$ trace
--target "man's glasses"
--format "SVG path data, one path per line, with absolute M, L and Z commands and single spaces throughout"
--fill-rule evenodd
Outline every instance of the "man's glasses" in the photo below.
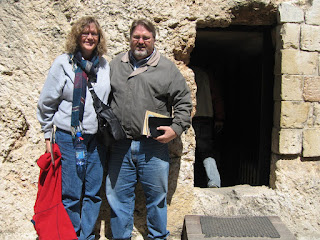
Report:
M 132 37 L 133 41 L 138 41 L 142 38 L 143 41 L 146 42 L 150 42 L 152 38 L 147 36 L 143 36 L 133 35 Z

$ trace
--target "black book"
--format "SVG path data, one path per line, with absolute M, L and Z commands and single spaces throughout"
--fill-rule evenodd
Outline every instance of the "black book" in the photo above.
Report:
M 169 118 L 155 117 L 149 117 L 148 122 L 150 133 L 152 138 L 153 136 L 154 138 L 164 134 L 164 131 L 162 130 L 157 130 L 157 127 L 162 126 L 170 126 L 172 123 L 173 118 Z

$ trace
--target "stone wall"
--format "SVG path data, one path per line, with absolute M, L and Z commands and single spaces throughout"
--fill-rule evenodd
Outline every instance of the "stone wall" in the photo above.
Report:
M 238 0 L 234 1 L 228 0 L 211 1 L 203 0 L 159 1 L 143 0 L 68 0 L 0 0 L 0 82 L 0 239 L 36 239 L 36 234 L 30 221 L 36 196 L 39 170 L 35 161 L 44 152 L 44 141 L 35 114 L 37 101 L 48 70 L 55 57 L 63 52 L 64 41 L 72 23 L 83 15 L 93 15 L 97 17 L 108 38 L 108 61 L 128 47 L 128 28 L 133 19 L 140 17 L 146 17 L 155 23 L 159 31 L 159 36 L 156 44 L 160 52 L 175 62 L 185 77 L 193 93 L 194 106 L 196 89 L 193 72 L 186 66 L 195 43 L 196 27 L 226 27 L 231 24 L 256 25 L 279 25 L 275 30 L 277 50 L 276 55 L 274 105 L 274 122 L 272 146 L 272 158 L 270 184 L 272 188 L 264 186 L 252 187 L 246 185 L 217 189 L 201 189 L 193 187 L 194 133 L 192 129 L 170 145 L 172 160 L 170 174 L 168 224 L 172 239 L 179 239 L 185 214 L 209 214 L 222 216 L 245 215 L 277 215 L 299 239 L 320 239 L 320 224 L 319 220 L 320 210 L 320 149 L 320 107 L 319 103 L 320 59 L 320 0 L 306 1 L 257 0 L 253 1 Z M 142 239 L 146 235 L 144 200 L 138 188 L 134 239 Z M 97 226 L 97 231 L 102 239 L 110 238 L 108 208 L 105 199 Z

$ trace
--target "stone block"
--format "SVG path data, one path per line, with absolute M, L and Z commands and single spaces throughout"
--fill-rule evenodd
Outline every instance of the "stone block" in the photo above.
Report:
M 272 165 L 274 168 L 274 174 L 273 178 L 275 181 L 273 187 L 282 192 L 291 191 L 298 191 L 303 194 L 306 193 L 312 193 L 313 197 L 315 197 L 314 201 L 319 201 L 320 196 L 318 192 L 319 187 L 320 171 L 320 165 L 318 161 L 307 161 L 303 160 L 301 156 L 272 155 Z M 313 206 L 308 206 L 312 212 L 317 211 Z M 305 203 L 300 203 L 303 208 L 306 206 Z M 319 239 L 318 237 L 314 239 Z
M 275 77 L 274 88 L 274 99 L 277 100 L 285 100 L 298 101 L 302 101 L 303 99 L 303 76 L 299 75 L 289 75 L 285 74 L 283 75 L 278 75 Z
M 301 48 L 302 50 L 311 51 L 316 51 L 320 52 L 320 26 L 304 25 L 302 25 L 301 28 Z
M 300 154 L 302 150 L 302 129 L 283 129 L 273 128 L 272 133 L 272 151 L 273 153 L 282 154 L 288 154 L 292 155 L 296 154 Z
M 313 117 L 314 121 L 313 126 L 316 127 L 320 127 L 320 103 L 318 102 L 314 102 L 313 105 Z
M 273 154 L 271 154 L 270 176 L 270 186 L 274 189 L 283 190 L 288 191 L 288 180 L 292 178 L 296 178 L 298 174 L 294 174 L 295 171 L 300 172 L 301 170 L 299 163 L 301 163 L 301 156 L 297 155 L 293 156 Z M 293 176 L 288 176 L 291 175 Z
M 278 8 L 278 15 L 277 17 L 278 23 L 285 23 L 289 22 L 296 23 L 300 23 L 304 21 L 304 14 L 303 10 L 298 7 L 293 5 L 289 3 L 281 3 Z
M 280 74 L 305 75 L 313 75 L 317 74 L 318 66 L 318 53 L 314 52 L 306 52 L 293 49 L 284 49 L 279 52 L 277 52 L 275 58 L 276 58 L 275 67 L 275 74 Z
M 308 115 L 310 108 L 310 104 L 309 102 L 297 101 L 282 101 L 281 104 L 281 110 L 280 127 L 283 128 L 303 128 L 305 125 L 308 119 Z
M 320 129 L 318 128 L 314 128 L 316 129 L 305 129 L 303 132 L 303 157 L 316 157 L 320 156 Z
M 309 8 L 307 12 L 306 10 L 306 15 L 305 20 L 306 18 L 306 23 L 312 25 L 320 25 L 320 0 L 313 0 L 312 5 L 313 6 Z
M 303 96 L 306 101 L 316 101 L 316 102 L 320 101 L 320 76 L 305 76 L 304 79 L 304 83 Z
M 308 116 L 310 108 L 310 103 L 301 101 L 283 101 L 279 102 L 275 102 L 274 109 L 274 124 L 276 127 L 285 128 L 289 128 L 291 129 L 296 128 L 301 129 L 305 126 L 308 119 Z
M 286 23 L 282 25 L 279 25 L 277 30 L 277 34 L 278 42 L 277 40 L 278 46 L 277 44 L 277 49 L 283 49 L 292 48 L 297 49 L 299 48 L 300 30 L 300 24 L 290 23 Z

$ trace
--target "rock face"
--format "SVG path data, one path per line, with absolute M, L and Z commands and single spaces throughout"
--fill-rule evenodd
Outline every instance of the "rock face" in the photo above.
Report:
M 86 15 L 96 16 L 108 38 L 108 60 L 128 48 L 128 29 L 133 19 L 144 17 L 155 23 L 159 33 L 156 45 L 162 54 L 174 61 L 185 77 L 193 95 L 193 102 L 196 107 L 195 95 L 196 87 L 192 70 L 187 67 L 195 42 L 197 28 L 214 27 L 227 27 L 231 25 L 263 25 L 274 26 L 274 41 L 276 45 L 274 101 L 274 120 L 272 136 L 270 187 L 242 185 L 217 189 L 202 189 L 193 187 L 193 168 L 195 148 L 194 131 L 191 129 L 170 144 L 172 158 L 168 202 L 168 227 L 171 233 L 171 239 L 180 239 L 184 216 L 188 214 L 200 214 L 224 216 L 241 215 L 278 215 L 298 239 L 320 239 L 320 149 L 320 98 L 319 91 L 320 69 L 320 0 L 298 0 L 294 1 L 274 0 L 235 1 L 227 0 L 210 1 L 204 0 L 159 1 L 77 0 L 62 1 L 48 0 L 0 0 L 0 57 L 0 209 L 0 239 L 36 239 L 36 234 L 30 221 L 33 215 L 33 207 L 36 196 L 39 170 L 36 163 L 37 159 L 44 151 L 44 142 L 40 127 L 35 115 L 37 101 L 47 73 L 54 59 L 63 52 L 65 38 L 72 23 L 80 17 Z M 138 186 L 133 239 L 142 239 L 146 234 L 144 200 Z M 108 207 L 105 198 L 97 226 L 97 232 L 101 239 L 110 239 Z

